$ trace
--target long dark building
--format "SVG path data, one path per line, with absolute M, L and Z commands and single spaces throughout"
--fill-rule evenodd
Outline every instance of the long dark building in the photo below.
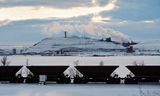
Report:
M 31 75 L 27 77 L 25 82 L 28 83 L 38 83 L 40 79 L 40 75 L 45 75 L 47 77 L 46 82 L 66 83 L 71 83 L 71 78 L 65 76 L 63 73 L 69 66 L 27 66 L 27 67 L 33 74 L 33 76 Z M 119 67 L 117 66 L 76 66 L 76 69 L 82 73 L 83 74 L 83 78 L 77 77 L 74 78 L 74 82 L 72 83 L 80 83 L 97 82 L 111 82 L 108 80 L 113 80 L 114 77 L 111 77 L 111 73 L 117 68 Z M 13 83 L 21 83 L 25 80 L 20 75 L 16 76 L 17 72 L 24 66 L 0 66 L 0 81 L 7 81 Z
M 63 71 L 69 66 L 28 66 L 27 68 L 35 75 L 28 78 L 27 79 L 27 83 L 34 83 L 39 82 L 39 75 L 47 75 L 47 81 L 54 81 L 58 82 L 58 79 L 62 77 L 63 73 Z M 24 66 L 0 66 L 0 81 L 8 81 L 12 83 L 12 82 L 15 83 L 21 83 L 23 80 L 23 78 L 16 77 L 16 73 Z M 64 78 L 63 79 L 64 81 Z
M 133 83 L 144 82 L 159 82 L 160 78 L 160 66 L 148 66 L 144 65 L 146 66 L 126 66 L 134 75 L 134 77 L 129 77 L 127 78 L 126 83 L 132 83 L 135 82 Z
M 47 81 L 60 83 L 67 82 L 65 80 L 68 78 L 65 78 L 63 74 L 64 70 L 65 70 L 69 67 L 67 66 L 30 66 L 27 68 L 29 68 L 32 73 L 33 73 L 36 80 L 33 80 L 33 82 L 37 80 L 39 80 L 39 75 L 46 75 L 47 77 Z
M 120 66 L 76 66 L 77 70 L 78 70 L 84 75 L 83 80 L 86 82 L 103 82 L 110 83 L 111 78 L 113 78 L 115 77 L 111 77 L 111 75 L 114 71 L 115 69 L 119 67 Z M 113 82 L 111 83 L 120 83 L 118 82 L 114 82 L 114 80 L 112 79 Z
M 16 72 L 23 66 L 0 66 L 0 81 L 6 81 L 15 82 L 16 78 L 15 76 Z

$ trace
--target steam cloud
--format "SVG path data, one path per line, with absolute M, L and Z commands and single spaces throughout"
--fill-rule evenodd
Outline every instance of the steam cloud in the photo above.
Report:
M 60 34 L 65 31 L 66 31 L 71 35 L 75 35 L 77 36 L 78 34 L 78 37 L 84 36 L 85 35 L 87 37 L 102 38 L 111 37 L 116 39 L 122 42 L 130 42 L 129 37 L 121 32 L 117 31 L 107 28 L 103 27 L 99 25 L 91 24 L 68 24 L 52 23 L 54 24 L 44 25 L 40 27 L 43 29 L 43 33 L 44 33 L 50 36 L 55 36 L 56 34 Z

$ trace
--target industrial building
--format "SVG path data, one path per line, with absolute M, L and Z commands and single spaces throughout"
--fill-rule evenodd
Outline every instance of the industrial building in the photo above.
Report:
M 0 82 L 4 83 L 40 83 L 42 82 L 43 84 L 48 83 L 59 83 L 64 84 L 73 83 L 77 84 L 96 83 L 101 83 L 116 84 L 120 84 L 124 79 L 124 83 L 127 84 L 147 83 L 150 82 L 154 83 L 158 83 L 160 80 L 160 66 L 130 66 L 126 66 L 132 73 L 133 74 L 129 74 L 124 78 L 120 78 L 117 73 L 116 75 L 114 72 L 119 66 L 106 66 L 102 65 L 96 66 L 81 66 L 77 65 L 79 66 L 0 66 Z

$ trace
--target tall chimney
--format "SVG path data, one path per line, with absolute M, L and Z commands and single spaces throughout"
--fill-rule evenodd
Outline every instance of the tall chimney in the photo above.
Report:
M 67 32 L 65 30 L 64 34 L 65 32 L 65 38 L 67 38 Z

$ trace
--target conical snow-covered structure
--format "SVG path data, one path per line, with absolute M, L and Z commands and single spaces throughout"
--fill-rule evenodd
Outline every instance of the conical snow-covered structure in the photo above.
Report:
M 16 72 L 15 76 L 18 77 L 19 75 L 24 78 L 26 78 L 30 75 L 34 76 L 33 75 L 33 73 L 25 66 L 24 66 L 17 72 Z
M 66 77 L 74 78 L 75 77 L 81 77 L 79 78 L 83 77 L 83 74 L 75 68 L 76 67 L 72 65 L 68 67 L 63 73 Z

